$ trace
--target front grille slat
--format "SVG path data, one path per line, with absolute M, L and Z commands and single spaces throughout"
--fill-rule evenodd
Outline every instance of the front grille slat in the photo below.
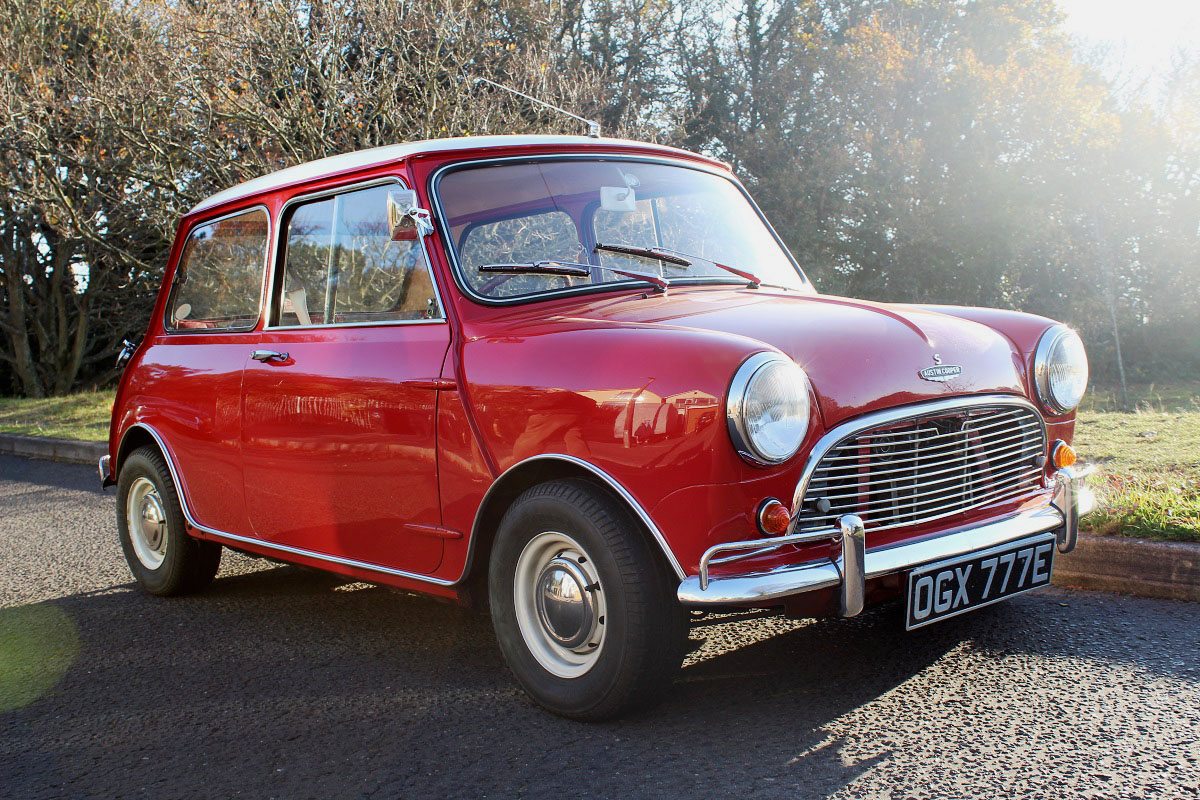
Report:
M 839 517 L 850 512 L 861 517 L 868 531 L 890 529 L 943 519 L 999 502 L 1019 500 L 1040 490 L 1046 445 L 1044 426 L 1036 411 L 1023 405 L 997 403 L 991 406 L 952 410 L 917 416 L 853 434 L 830 448 L 814 469 L 805 491 L 796 533 L 835 529 Z
M 957 439 L 929 448 L 919 447 L 897 452 L 896 456 L 903 456 L 912 453 L 920 455 L 925 455 L 955 448 L 961 447 L 964 441 L 972 438 L 973 430 L 969 429 L 956 435 Z M 983 437 L 978 437 L 981 444 L 992 444 L 1024 438 L 1038 430 L 1033 427 L 1024 427 L 1014 434 L 1012 428 Z M 831 455 L 821 460 L 823 465 L 826 462 L 843 462 L 860 458 L 858 455 Z M 988 438 L 994 436 L 999 436 L 1003 434 L 1011 434 L 998 439 Z M 834 452 L 843 452 L 846 448 L 835 448 Z
M 872 488 L 873 484 L 865 483 L 859 485 L 867 488 L 835 495 L 820 495 L 825 499 L 831 501 L 868 496 L 888 492 L 895 491 L 885 486 Z M 961 485 L 972 485 L 987 480 L 994 480 L 1008 474 L 1018 474 L 1023 471 L 1038 470 L 1036 466 L 1029 464 L 1009 468 L 1001 473 L 995 473 L 990 476 L 975 476 L 965 481 L 961 481 Z M 922 489 L 929 486 L 948 483 L 960 479 L 954 475 L 930 481 L 923 481 L 908 485 L 907 489 Z M 914 497 L 924 496 L 939 491 L 943 491 L 948 487 L 944 487 L 928 492 L 915 493 Z M 957 467 L 943 472 L 958 472 Z M 926 478 L 926 473 L 921 476 Z
M 1017 487 L 1009 494 L 986 498 L 970 505 L 931 516 L 924 516 L 919 520 L 921 524 L 935 521 L 980 508 L 987 505 L 1011 499 L 1017 499 L 1032 490 L 1027 487 Z M 823 524 L 815 526 L 798 527 L 795 533 L 802 533 L 837 530 L 835 524 Z M 867 526 L 869 531 L 880 531 L 889 530 L 915 524 L 915 523 L 908 521 L 891 524 Z
M 1036 477 L 1031 468 L 1029 474 L 1018 473 L 1016 477 L 1008 481 L 1003 485 L 996 485 L 985 487 L 986 491 L 976 493 L 973 499 L 979 499 L 996 492 L 1009 490 L 1029 481 Z M 944 492 L 939 496 L 934 496 L 927 500 L 911 503 L 910 509 L 918 508 L 923 512 L 931 511 L 929 507 L 935 504 L 945 505 L 959 502 L 957 497 L 951 498 L 947 497 L 948 492 Z M 826 516 L 833 520 L 845 513 L 857 513 L 861 516 L 869 514 L 872 509 L 878 512 L 879 506 L 874 509 L 867 507 L 855 507 L 847 505 L 839 508 L 832 508 Z M 872 519 L 877 522 L 884 521 L 877 513 Z M 888 507 L 883 507 L 886 512 Z
M 843 481 L 863 476 L 861 465 L 854 465 L 843 472 L 821 472 L 819 478 L 815 472 L 812 483 L 827 483 Z M 1027 455 L 1031 457 L 1036 454 L 1040 454 L 1043 448 L 1041 443 L 1010 446 L 1002 451 L 998 451 L 994 454 L 998 457 L 1018 459 Z M 914 471 L 918 461 L 914 458 L 911 465 L 894 467 L 888 462 L 889 470 L 871 471 L 868 475 L 868 483 L 881 476 Z M 937 466 L 946 467 L 943 472 L 948 471 L 972 460 L 973 456 L 967 455 L 956 458 L 937 461 Z M 923 475 L 941 474 L 937 472 L 922 472 Z
M 973 427 L 969 430 L 979 432 L 998 427 L 1006 427 L 1016 415 L 1005 417 L 988 417 L 989 424 L 978 427 Z M 925 431 L 933 431 L 935 436 L 957 436 L 959 432 L 942 433 L 936 428 L 919 428 L 906 435 L 914 437 Z M 875 434 L 862 434 L 854 438 L 858 442 L 876 438 L 897 436 L 893 433 L 877 433 Z M 1037 424 L 1032 420 L 1023 420 L 1023 424 Z M 839 445 L 839 447 L 845 447 L 850 445 Z

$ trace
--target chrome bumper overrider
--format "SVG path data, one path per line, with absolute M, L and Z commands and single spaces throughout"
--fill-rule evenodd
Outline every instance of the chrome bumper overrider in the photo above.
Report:
M 100 457 L 97 467 L 102 486 L 108 486 L 111 482 L 111 471 L 110 467 L 111 459 L 110 455 L 106 454 Z
M 1077 540 L 1079 518 L 1093 510 L 1096 500 L 1084 483 L 1088 473 L 1065 468 L 1055 474 L 1056 493 L 1051 504 L 991 522 L 961 528 L 912 541 L 866 551 L 862 520 L 853 515 L 842 516 L 838 533 L 801 534 L 714 546 L 701 559 L 699 575 L 687 577 L 678 587 L 678 599 L 686 606 L 720 606 L 768 603 L 805 592 L 840 586 L 840 609 L 843 616 L 856 616 L 863 608 L 866 581 L 906 570 L 920 565 L 992 547 L 1055 529 L 1060 552 L 1071 552 Z M 840 539 L 841 546 L 838 558 L 783 567 L 759 573 L 710 577 L 710 567 L 713 557 L 725 552 Z

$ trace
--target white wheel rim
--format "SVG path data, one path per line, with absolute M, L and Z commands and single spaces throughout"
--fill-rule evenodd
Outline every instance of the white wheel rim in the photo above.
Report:
M 518 625 L 527 648 L 542 667 L 560 678 L 575 678 L 585 674 L 595 665 L 604 646 L 606 614 L 606 602 L 594 561 L 572 537 L 559 532 L 542 532 L 529 541 L 519 556 L 514 574 L 514 603 Z
M 168 523 L 164 505 L 156 485 L 149 478 L 139 477 L 133 483 L 128 493 L 126 505 L 126 518 L 132 547 L 139 562 L 148 569 L 155 570 L 163 563 L 166 555 L 168 536 Z

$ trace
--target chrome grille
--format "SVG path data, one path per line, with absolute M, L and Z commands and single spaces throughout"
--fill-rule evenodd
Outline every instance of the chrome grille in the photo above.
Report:
M 806 488 L 795 533 L 835 529 L 838 517 L 851 513 L 861 516 L 868 532 L 913 525 L 949 517 L 998 502 L 1020 499 L 1040 489 L 1046 449 L 1044 425 L 1035 411 L 1024 406 L 996 404 L 919 416 L 853 434 L 835 444 L 819 461 Z

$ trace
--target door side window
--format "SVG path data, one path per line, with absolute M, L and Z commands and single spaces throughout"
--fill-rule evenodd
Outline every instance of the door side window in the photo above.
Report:
M 261 292 L 268 244 L 268 216 L 264 209 L 255 209 L 196 227 L 189 235 L 176 271 L 166 327 L 172 331 L 232 331 L 254 329 L 259 317 Z
M 439 319 L 443 318 L 423 249 L 417 241 L 393 240 L 388 217 L 388 194 L 397 187 L 393 184 L 352 191 L 294 206 L 287 216 L 277 325 L 282 327 L 338 324 L 360 324 Z

